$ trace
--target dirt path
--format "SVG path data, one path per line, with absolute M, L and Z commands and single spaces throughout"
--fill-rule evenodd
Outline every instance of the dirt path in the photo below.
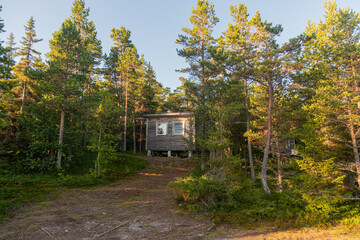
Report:
M 59 197 L 47 202 L 38 203 L 32 206 L 24 207 L 18 211 L 15 217 L 0 226 L 0 239 L 104 239 L 202 239 L 212 224 L 211 220 L 192 217 L 176 210 L 175 202 L 171 197 L 167 184 L 177 177 L 183 176 L 191 169 L 177 161 L 171 161 L 166 158 L 152 158 L 150 167 L 134 176 L 100 188 L 84 190 L 72 190 L 59 193 Z
M 245 239 L 249 240 L 256 239 L 360 239 L 359 231 L 347 233 L 336 230 L 325 231 L 311 228 L 296 230 L 276 231 L 267 228 L 253 230 L 239 229 L 233 230 L 233 226 L 221 225 L 215 227 L 209 218 L 185 214 L 178 209 L 166 184 L 178 177 L 184 176 L 192 168 L 181 161 L 164 158 L 150 158 L 151 166 L 134 176 L 119 181 L 104 187 L 84 190 L 72 190 L 55 193 L 51 200 L 23 207 L 16 212 L 16 216 L 0 225 L 0 238 L 5 240 L 20 239 L 38 240 L 47 239 L 70 239 L 79 240 L 102 239 L 207 239 Z

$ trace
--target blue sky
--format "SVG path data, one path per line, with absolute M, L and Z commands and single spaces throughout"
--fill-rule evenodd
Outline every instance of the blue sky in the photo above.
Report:
M 132 32 L 132 39 L 139 52 L 144 55 L 146 60 L 150 61 L 156 72 L 157 78 L 164 86 L 174 89 L 180 84 L 179 77 L 182 75 L 174 70 L 186 66 L 184 59 L 178 56 L 175 49 L 179 47 L 174 43 L 183 26 L 189 26 L 189 17 L 191 13 L 191 8 L 196 5 L 196 0 L 86 0 L 86 6 L 90 8 L 90 19 L 94 21 L 98 34 L 98 38 L 102 41 L 103 52 L 107 53 L 112 45 L 110 37 L 110 31 L 113 27 L 117 28 L 123 25 Z M 281 24 L 284 30 L 279 39 L 281 43 L 300 34 L 304 29 L 309 19 L 316 22 L 323 17 L 323 0 L 245 0 L 241 1 L 229 0 L 213 0 L 216 14 L 220 20 L 214 31 L 214 36 L 219 36 L 226 28 L 231 19 L 229 12 L 229 5 L 242 2 L 247 5 L 250 15 L 254 14 L 256 10 L 260 11 L 263 19 L 276 24 Z M 60 28 L 61 24 L 70 14 L 73 0 L 4 0 L 0 2 L 3 7 L 0 17 L 4 20 L 6 32 L 0 34 L 0 40 L 6 40 L 10 32 L 14 33 L 16 42 L 19 42 L 24 34 L 24 26 L 32 15 L 35 20 L 35 27 L 38 38 L 43 38 L 42 42 L 36 44 L 35 48 L 41 52 L 43 58 L 48 49 L 48 42 L 52 37 L 52 33 Z M 337 4 L 341 7 L 349 7 L 358 12 L 360 11 L 360 0 L 337 0 Z

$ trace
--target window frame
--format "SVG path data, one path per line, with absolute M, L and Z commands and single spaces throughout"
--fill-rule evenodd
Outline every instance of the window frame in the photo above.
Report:
M 185 134 L 185 121 L 173 121 L 173 129 L 172 133 L 173 131 L 173 136 L 184 136 Z M 175 124 L 179 124 L 178 123 L 182 124 L 182 133 L 180 134 L 176 134 L 175 131 Z
M 156 121 L 156 136 L 167 136 L 168 132 L 168 122 L 166 122 Z M 164 134 L 160 134 L 158 133 L 159 125 L 160 124 L 165 124 L 165 129 Z

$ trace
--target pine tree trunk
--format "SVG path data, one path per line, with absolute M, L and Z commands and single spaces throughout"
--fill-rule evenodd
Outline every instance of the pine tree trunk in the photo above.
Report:
M 22 102 L 20 110 L 21 114 L 24 110 L 24 107 L 26 98 L 27 82 L 28 81 L 25 81 L 23 87 L 22 98 Z
M 133 112 L 132 122 L 133 124 L 133 153 L 136 153 L 136 133 L 135 118 L 135 109 Z
M 205 148 L 202 143 L 201 150 L 201 172 L 204 173 L 205 173 Z M 205 138 L 206 129 L 205 122 L 205 117 L 203 121 L 203 125 L 202 128 L 203 126 L 202 132 L 203 130 L 203 141 Z
M 127 79 L 125 86 L 125 108 L 124 125 L 124 129 L 123 150 L 126 151 L 126 147 L 127 131 L 127 122 L 128 106 L 128 81 Z
M 142 151 L 142 147 L 143 133 L 143 119 L 141 119 L 140 133 L 140 137 L 139 142 L 140 142 L 139 147 L 139 153 L 143 152 Z
M 249 104 L 249 97 L 247 81 L 245 78 L 244 82 L 245 92 L 246 93 L 245 100 L 245 105 L 246 121 L 246 125 L 247 131 L 249 134 L 250 130 L 250 123 Z M 251 138 L 249 135 L 247 138 L 248 151 L 250 164 L 250 168 L 252 181 L 254 184 L 256 180 L 254 166 L 254 162 L 252 152 L 252 147 Z
M 98 153 L 97 158 L 95 164 L 95 170 L 96 174 L 100 174 L 99 173 L 101 169 L 100 168 L 100 162 L 101 148 L 102 132 L 102 128 L 101 115 L 99 115 L 100 127 L 99 131 L 98 146 Z
M 205 56 L 205 44 L 203 39 L 202 38 L 201 49 L 201 64 L 202 70 L 201 68 L 202 73 L 201 84 L 202 84 L 201 93 L 201 99 L 202 103 L 201 103 L 204 110 L 205 111 L 205 68 L 204 64 Z M 201 172 L 204 173 L 205 171 L 205 150 L 204 143 L 202 143 L 201 156 Z M 203 133 L 202 140 L 205 141 L 206 129 L 206 117 L 205 119 L 206 114 L 207 113 L 203 112 L 203 123 L 202 121 L 203 126 L 202 131 Z
M 355 161 L 355 165 L 357 170 L 357 181 L 360 189 L 360 162 L 358 146 L 356 137 L 354 124 L 352 121 L 349 125 L 350 134 L 351 136 L 353 149 Z
M 247 162 L 245 160 L 244 165 L 245 169 L 244 170 L 246 176 L 248 173 L 247 166 Z
M 72 143 L 69 143 L 68 148 L 68 159 L 71 160 L 72 158 Z M 72 132 L 73 128 L 73 114 L 71 114 L 70 117 L 70 124 L 69 129 L 70 131 L 68 132 Z
M 71 144 L 69 144 L 68 149 L 68 158 L 71 162 L 72 156 L 72 148 Z
M 220 113 L 220 123 L 219 121 L 220 127 L 220 158 L 222 161 L 224 157 L 223 142 L 223 126 L 222 119 L 223 121 L 221 111 L 219 111 Z
M 86 149 L 87 141 L 88 125 L 89 113 L 89 109 L 86 109 L 86 118 L 85 125 L 84 134 L 83 147 L 82 145 L 83 149 Z
M 100 171 L 100 161 L 101 153 L 99 150 L 98 152 L 95 164 L 95 174 L 98 175 L 99 175 Z
M 119 81 L 115 75 L 114 77 L 116 84 L 116 86 L 118 91 L 117 92 L 117 105 L 119 109 L 119 119 L 118 123 L 119 125 L 119 129 L 121 129 L 121 125 L 123 121 L 123 117 L 121 113 L 123 109 L 122 108 L 122 97 L 123 93 L 122 84 L 119 83 Z M 121 149 L 121 145 L 123 145 L 123 141 L 122 143 L 120 139 L 119 142 L 116 147 L 116 149 Z
M 87 106 L 86 109 L 86 119 L 85 123 L 84 136 L 83 149 L 86 149 L 87 143 L 88 126 L 89 114 L 89 106 Z M 90 95 L 90 84 L 88 84 L 87 87 L 87 93 L 89 97 Z M 89 73 L 89 78 L 91 77 Z
M 8 125 L 5 130 L 5 134 L 4 141 L 2 142 L 7 143 L 9 141 L 10 137 L 11 125 Z
M 270 190 L 268 186 L 267 179 L 267 169 L 269 153 L 271 141 L 272 123 L 272 117 L 273 97 L 273 87 L 271 81 L 270 83 L 271 79 L 268 83 L 268 93 L 269 97 L 267 117 L 268 117 L 267 122 L 267 130 L 266 143 L 264 151 L 264 155 L 262 164 L 261 177 L 261 178 L 263 189 L 266 194 L 270 194 Z
M 278 177 L 279 189 L 281 193 L 283 192 L 283 188 L 282 173 L 282 172 L 281 155 L 279 147 L 279 141 L 280 140 L 276 139 L 276 154 L 277 158 L 278 172 Z
M 57 160 L 57 169 L 61 170 L 62 158 L 62 152 L 63 138 L 64 130 L 65 112 L 65 106 L 64 104 L 62 105 L 61 116 L 60 122 L 59 137 L 58 149 Z

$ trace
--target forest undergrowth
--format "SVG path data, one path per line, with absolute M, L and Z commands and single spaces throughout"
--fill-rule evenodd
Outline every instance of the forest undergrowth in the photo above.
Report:
M 116 153 L 110 162 L 106 165 L 106 171 L 96 175 L 93 169 L 96 154 L 84 150 L 77 160 L 77 164 L 73 163 L 67 170 L 58 171 L 51 174 L 25 174 L 17 173 L 8 169 L 3 169 L 0 175 L 0 221 L 11 217 L 14 210 L 25 204 L 43 200 L 50 197 L 49 193 L 58 191 L 76 188 L 85 188 L 101 186 L 122 178 L 126 176 L 142 169 L 148 165 L 141 155 L 136 155 L 129 153 Z
M 203 174 L 198 166 L 184 178 L 178 178 L 169 185 L 178 204 L 188 212 L 204 214 L 212 217 L 215 223 L 228 223 L 248 228 L 257 228 L 266 226 L 284 229 L 307 227 L 316 227 L 327 228 L 340 225 L 346 228 L 357 228 L 360 224 L 360 201 L 352 197 L 350 192 L 335 185 L 310 175 L 299 172 L 298 174 L 285 180 L 286 189 L 280 191 L 275 174 L 269 174 L 269 186 L 274 190 L 270 195 L 264 192 L 259 178 L 253 183 L 243 164 L 244 160 L 229 158 L 222 160 L 221 166 L 216 168 L 209 166 L 209 171 Z M 316 187 L 319 189 L 315 192 L 310 190 Z

